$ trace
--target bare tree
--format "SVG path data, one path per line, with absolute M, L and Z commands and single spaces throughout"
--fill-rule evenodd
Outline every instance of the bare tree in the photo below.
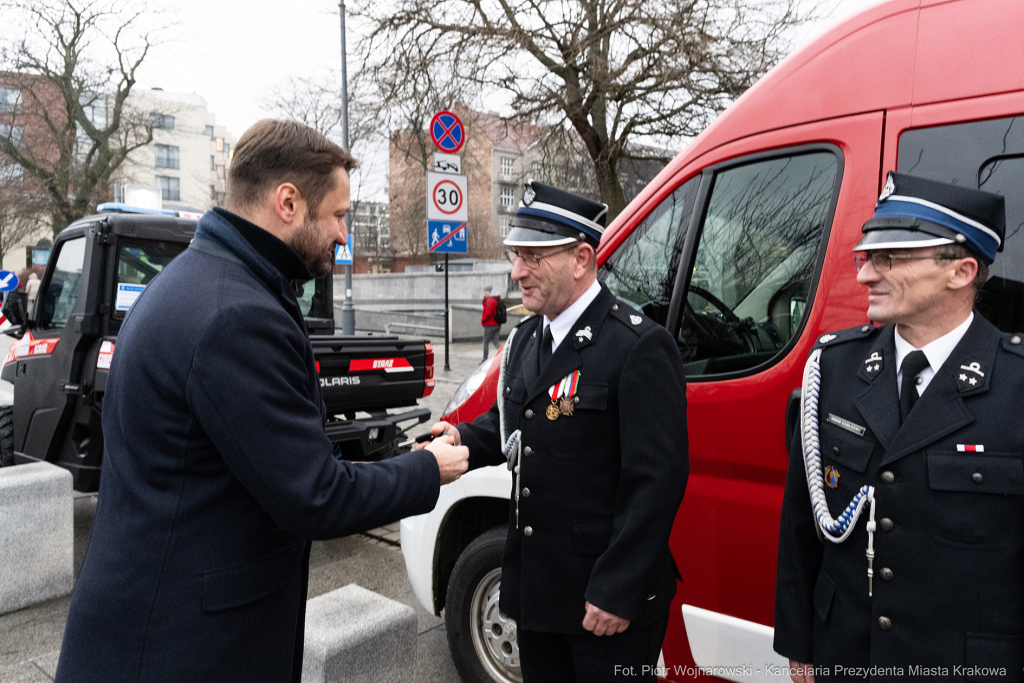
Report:
M 626 205 L 619 173 L 621 159 L 650 157 L 631 141 L 677 139 L 696 135 L 729 103 L 749 87 L 785 54 L 787 31 L 804 20 L 799 11 L 801 0 L 396 0 L 390 3 L 369 3 L 359 12 L 373 28 L 360 47 L 369 68 L 398 77 L 443 66 L 443 73 L 457 73 L 480 88 L 504 92 L 512 97 L 511 106 L 518 116 L 554 125 L 566 122 L 583 143 L 592 164 L 598 192 L 614 217 Z
M 0 151 L 46 190 L 48 209 L 54 233 L 93 210 L 96 204 L 109 196 L 111 177 L 132 152 L 152 142 L 153 122 L 147 112 L 133 111 L 127 101 L 136 81 L 136 73 L 150 50 L 152 33 L 143 27 L 148 16 L 119 0 L 7 0 L 0 5 L 10 34 L 21 36 L 2 45 L 0 84 L 10 94 L 7 107 L 0 113 Z
M 16 246 L 39 234 L 44 228 L 45 224 L 47 204 L 45 196 L 31 188 L 22 177 L 20 169 L 9 162 L 0 166 L 0 262 Z

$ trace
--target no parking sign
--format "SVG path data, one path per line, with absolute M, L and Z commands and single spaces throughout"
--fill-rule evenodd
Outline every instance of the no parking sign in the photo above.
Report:
M 436 146 L 443 152 L 453 154 L 461 149 L 465 141 L 464 128 L 459 118 L 454 114 L 448 111 L 440 111 L 431 119 L 430 130 L 431 138 Z

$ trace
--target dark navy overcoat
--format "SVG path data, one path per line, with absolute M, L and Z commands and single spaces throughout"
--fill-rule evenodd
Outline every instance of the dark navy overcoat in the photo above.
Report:
M 117 340 L 102 415 L 106 450 L 92 538 L 74 592 L 56 679 L 62 683 L 299 681 L 310 540 L 342 536 L 433 509 L 439 490 L 439 471 L 433 454 L 419 450 L 375 465 L 337 461 L 323 429 L 324 411 L 310 342 L 289 282 L 219 213 L 209 212 L 201 219 L 193 244 L 147 287 L 129 314 Z

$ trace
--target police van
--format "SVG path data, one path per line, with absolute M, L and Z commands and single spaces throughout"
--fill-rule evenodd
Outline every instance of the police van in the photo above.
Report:
M 772 651 L 777 539 L 787 466 L 786 435 L 793 428 L 803 365 L 814 342 L 827 332 L 866 323 L 867 291 L 856 283 L 853 249 L 890 170 L 1004 195 L 1007 237 L 979 299 L 978 310 L 1003 331 L 1024 331 L 1024 2 L 1019 0 L 891 0 L 854 16 L 795 52 L 745 93 L 661 172 L 607 229 L 598 252 L 599 279 L 615 293 L 674 334 L 687 371 L 690 478 L 669 542 L 684 579 L 673 601 L 660 674 L 669 681 L 693 678 L 701 666 L 725 681 L 789 681 L 785 661 Z M 445 614 L 452 655 L 465 681 L 520 681 L 514 624 L 497 610 L 501 555 L 511 483 L 504 466 L 473 471 L 444 489 L 434 512 L 402 521 L 402 548 L 415 592 L 428 611 Z M 494 404 L 499 363 L 496 359 L 481 366 L 455 393 L 443 419 L 453 423 L 471 420 Z

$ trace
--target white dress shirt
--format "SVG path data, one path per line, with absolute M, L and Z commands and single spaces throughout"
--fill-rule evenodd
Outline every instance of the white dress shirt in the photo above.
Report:
M 591 285 L 579 298 L 552 320 L 545 315 L 543 319 L 543 332 L 550 326 L 552 337 L 552 352 L 554 352 L 582 314 L 596 298 L 601 291 L 601 287 L 596 279 Z
M 919 375 L 922 381 L 916 386 L 919 395 L 922 395 L 937 371 L 947 359 L 972 323 L 974 316 L 972 311 L 967 319 L 961 324 L 946 334 L 927 344 L 919 350 L 923 351 L 929 364 Z M 895 334 L 897 381 L 901 394 L 902 388 L 902 373 L 900 369 L 905 358 L 908 354 L 917 349 L 902 337 L 897 326 Z

